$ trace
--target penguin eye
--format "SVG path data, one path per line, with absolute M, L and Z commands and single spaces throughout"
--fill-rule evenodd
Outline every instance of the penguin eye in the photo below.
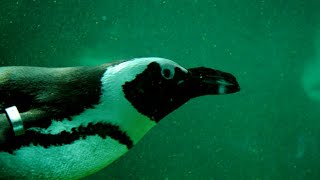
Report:
M 166 79 L 172 79 L 174 76 L 174 69 L 165 68 L 161 70 L 163 71 L 161 72 L 162 76 Z

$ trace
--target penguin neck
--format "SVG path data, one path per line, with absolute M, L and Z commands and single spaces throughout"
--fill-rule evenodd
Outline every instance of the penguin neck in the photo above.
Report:
M 131 78 L 135 78 L 130 72 L 126 71 L 120 71 L 113 67 L 108 67 L 101 80 L 102 82 L 102 95 L 100 100 L 100 104 L 102 112 L 107 113 L 109 117 L 107 119 L 108 122 L 119 126 L 121 130 L 127 134 L 135 144 L 154 126 L 156 125 L 156 122 L 151 120 L 146 116 L 138 112 L 125 97 L 122 87 L 125 81 L 131 80 Z

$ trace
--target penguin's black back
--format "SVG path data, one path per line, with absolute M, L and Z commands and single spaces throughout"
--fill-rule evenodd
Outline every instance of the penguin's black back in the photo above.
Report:
M 91 108 L 98 103 L 101 95 L 101 79 L 108 65 L 101 65 L 103 66 L 87 67 L 55 68 L 33 67 L 0 67 L 0 110 L 3 112 L 5 108 L 12 106 L 16 106 L 20 113 L 28 112 L 31 111 L 38 114 L 36 120 L 33 120 L 32 127 L 48 127 L 51 123 L 51 119 L 60 120 L 79 114 L 88 108 Z M 25 123 L 28 127 L 28 122 Z

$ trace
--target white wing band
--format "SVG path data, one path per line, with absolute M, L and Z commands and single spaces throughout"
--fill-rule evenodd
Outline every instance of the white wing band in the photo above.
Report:
M 13 128 L 13 129 L 15 136 L 23 135 L 25 132 L 22 119 L 21 118 L 20 114 L 16 106 L 11 106 L 13 107 L 6 108 L 5 110 L 9 119 L 10 122 Z

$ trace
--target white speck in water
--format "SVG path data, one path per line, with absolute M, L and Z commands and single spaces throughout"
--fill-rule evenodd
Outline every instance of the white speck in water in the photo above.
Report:
M 101 18 L 104 22 L 105 20 L 106 22 L 107 18 L 106 16 L 102 16 Z

